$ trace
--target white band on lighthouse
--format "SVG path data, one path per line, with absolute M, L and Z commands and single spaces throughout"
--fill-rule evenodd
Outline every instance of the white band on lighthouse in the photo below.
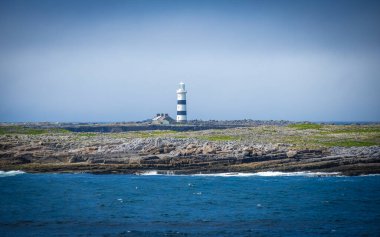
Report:
M 177 116 L 176 118 L 177 122 L 181 123 L 185 123 L 187 121 L 187 117 L 186 100 L 186 94 L 187 92 L 185 88 L 185 84 L 182 82 L 178 85 L 180 85 L 179 89 L 177 91 Z

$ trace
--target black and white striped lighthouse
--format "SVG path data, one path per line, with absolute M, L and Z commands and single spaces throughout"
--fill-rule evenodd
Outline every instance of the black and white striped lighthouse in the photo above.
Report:
M 185 84 L 182 82 L 178 85 L 180 86 L 178 90 L 177 91 L 177 114 L 176 121 L 179 123 L 185 123 L 187 122 L 187 118 L 186 99 L 186 94 L 187 92 L 185 88 Z

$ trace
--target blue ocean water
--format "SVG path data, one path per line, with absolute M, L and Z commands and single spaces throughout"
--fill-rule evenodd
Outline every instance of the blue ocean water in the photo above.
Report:
M 1 172 L 0 177 L 0 236 L 7 236 L 322 236 L 380 236 L 380 176 L 338 177 L 323 177 L 302 174 L 286 176 L 248 175 L 193 176 L 150 175 L 146 176 L 120 175 L 64 174 L 22 174 Z

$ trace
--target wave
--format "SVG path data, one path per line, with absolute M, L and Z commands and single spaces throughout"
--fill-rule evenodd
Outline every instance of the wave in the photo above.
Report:
M 22 174 L 26 173 L 20 170 L 13 170 L 11 171 L 0 171 L 0 177 L 6 177 L 13 176 L 21 174 Z
M 148 171 L 140 173 L 136 173 L 136 175 L 147 175 L 145 176 L 154 175 L 158 175 L 158 172 L 155 170 L 151 171 Z
M 223 177 L 248 177 L 255 176 L 268 177 L 289 176 L 302 176 L 310 177 L 331 176 L 337 176 L 341 174 L 338 172 L 329 172 L 331 173 L 323 172 L 311 172 L 307 171 L 303 172 L 289 172 L 269 171 L 264 171 L 266 172 L 249 173 L 235 172 L 225 173 L 205 174 L 195 174 L 192 176 L 202 176 Z
M 149 170 L 151 171 L 147 171 L 140 173 L 136 173 L 136 175 L 152 176 L 159 175 L 174 175 L 176 174 L 172 171 L 162 171 L 158 172 L 157 170 Z
M 337 172 L 312 172 L 308 171 L 298 172 L 290 172 L 270 171 L 266 171 L 264 172 L 250 173 L 238 172 L 216 173 L 203 173 L 189 175 L 189 176 L 193 176 L 216 177 L 249 177 L 256 176 L 267 177 L 290 176 L 301 176 L 310 177 L 333 176 L 341 176 L 341 173 Z M 162 171 L 152 170 L 144 172 L 140 173 L 136 173 L 136 175 L 153 176 L 163 175 L 164 176 L 183 176 L 175 174 L 173 171 Z
M 362 177 L 369 176 L 380 176 L 380 174 L 366 174 L 364 175 L 358 175 Z

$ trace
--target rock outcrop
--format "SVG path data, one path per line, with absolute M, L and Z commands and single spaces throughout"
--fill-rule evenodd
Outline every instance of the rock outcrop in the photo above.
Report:
M 0 135 L 0 170 L 22 169 L 32 172 L 72 172 L 113 173 L 132 173 L 150 169 L 163 170 L 168 170 L 179 173 L 242 171 L 253 172 L 269 170 L 292 171 L 309 170 L 335 172 L 342 172 L 349 175 L 372 173 L 380 173 L 380 146 L 343 148 L 339 146 L 327 149 L 295 149 L 288 144 L 280 143 L 275 144 L 269 143 L 265 144 L 243 141 L 206 141 L 202 139 L 165 137 L 153 138 L 120 138 L 98 134 L 94 136 L 78 136 L 74 134 L 53 135 Z

